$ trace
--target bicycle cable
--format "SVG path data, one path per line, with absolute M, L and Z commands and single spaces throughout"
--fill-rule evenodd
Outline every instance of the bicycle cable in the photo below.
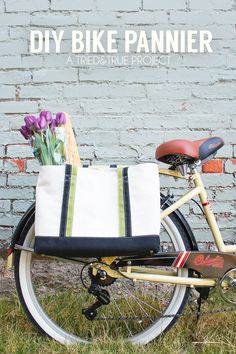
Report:
M 202 211 L 203 215 L 205 215 L 205 211 L 204 210 L 200 204 L 199 202 L 192 198 L 191 200 L 198 206 L 201 211 Z

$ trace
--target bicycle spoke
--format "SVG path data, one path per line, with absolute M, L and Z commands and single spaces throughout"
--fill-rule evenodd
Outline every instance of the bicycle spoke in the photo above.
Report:
M 136 316 L 136 315 L 132 307 L 133 306 L 130 306 L 129 302 L 126 296 L 124 296 L 125 300 L 127 304 L 134 316 Z M 144 330 L 144 328 L 142 324 L 142 321 L 139 321 L 139 323 L 142 329 Z
M 152 322 L 153 322 L 150 316 L 149 315 L 140 304 L 138 300 L 140 300 L 138 298 L 131 293 L 130 292 L 128 289 L 127 290 L 132 298 L 134 299 L 140 308 Z
M 150 308 L 161 314 L 161 311 L 158 310 L 152 306 L 142 300 L 133 294 L 129 292 L 128 288 L 127 290 L 130 294 L 131 297 L 135 299 L 136 299 L 137 303 L 139 301 Z
M 120 310 L 118 305 L 117 304 L 117 303 L 115 299 L 114 304 L 118 311 L 121 317 L 122 317 L 122 314 Z M 131 337 L 132 335 L 132 334 L 131 330 L 130 330 L 128 325 L 125 319 L 124 321 L 125 325 Z

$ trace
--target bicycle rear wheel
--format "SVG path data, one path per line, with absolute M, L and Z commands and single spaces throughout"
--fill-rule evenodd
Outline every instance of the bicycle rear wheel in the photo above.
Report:
M 88 343 L 95 339 L 110 338 L 114 340 L 122 338 L 134 343 L 145 344 L 149 342 L 171 327 L 177 320 L 177 315 L 181 313 L 187 301 L 189 290 L 186 286 L 148 282 L 149 281 L 133 281 L 126 279 L 120 279 L 110 283 L 105 288 L 110 294 L 111 300 L 110 304 L 99 309 L 97 318 L 93 321 L 89 321 L 82 313 L 83 308 L 87 307 L 95 302 L 95 298 L 87 292 L 82 283 L 89 282 L 91 275 L 88 269 L 84 270 L 81 278 L 82 265 L 69 261 L 48 257 L 44 257 L 25 251 L 15 251 L 15 277 L 17 291 L 22 305 L 29 318 L 40 331 L 63 344 L 71 344 L 79 342 Z M 170 251 L 191 250 L 186 232 L 174 213 L 169 217 L 165 218 L 162 223 L 160 238 L 162 247 Z M 34 241 L 34 218 L 32 217 L 25 227 L 21 234 L 19 243 L 27 247 L 33 247 Z M 188 276 L 188 270 L 181 269 L 177 272 L 179 276 Z M 164 268 L 170 271 L 171 268 Z

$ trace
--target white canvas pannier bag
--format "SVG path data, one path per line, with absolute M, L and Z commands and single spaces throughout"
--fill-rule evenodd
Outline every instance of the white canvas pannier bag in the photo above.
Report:
M 35 249 L 37 253 L 71 256 L 88 256 L 140 254 L 157 252 L 159 245 L 160 219 L 160 198 L 158 166 L 152 163 L 147 163 L 126 167 L 105 167 L 97 166 L 86 168 L 68 165 L 62 166 L 45 166 L 41 167 L 36 190 Z

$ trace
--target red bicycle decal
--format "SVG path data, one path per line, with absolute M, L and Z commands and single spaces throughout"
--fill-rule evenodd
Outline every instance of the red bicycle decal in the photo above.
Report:
M 199 266 L 210 267 L 219 268 L 223 268 L 224 264 L 224 258 L 218 255 L 217 256 L 212 258 L 210 255 L 204 257 L 204 255 L 197 255 L 193 261 L 194 265 Z

